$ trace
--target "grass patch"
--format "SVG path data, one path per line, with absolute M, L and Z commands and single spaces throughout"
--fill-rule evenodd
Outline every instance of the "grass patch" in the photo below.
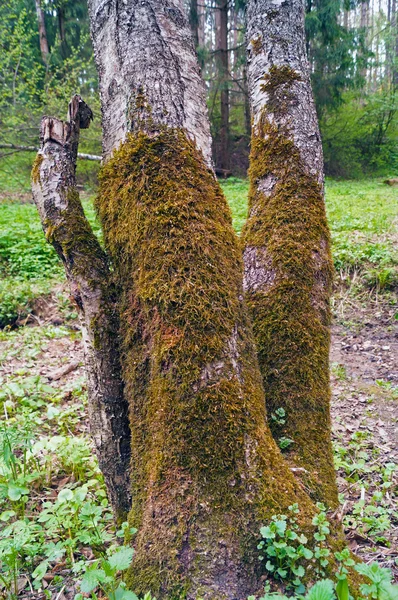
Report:
M 329 223 L 332 234 L 332 249 L 335 268 L 343 280 L 347 280 L 355 272 L 360 272 L 362 284 L 368 287 L 380 289 L 390 289 L 398 285 L 398 253 L 397 249 L 398 229 L 398 189 L 384 184 L 380 180 L 338 181 L 328 179 L 326 183 L 326 204 Z M 221 184 L 232 211 L 235 230 L 240 233 L 247 214 L 247 204 L 248 184 L 246 180 L 229 179 Z

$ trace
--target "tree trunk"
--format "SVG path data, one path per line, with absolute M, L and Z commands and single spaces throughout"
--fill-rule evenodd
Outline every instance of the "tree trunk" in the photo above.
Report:
M 139 595 L 149 590 L 158 597 L 242 598 L 261 589 L 260 563 L 255 555 L 259 528 L 272 514 L 286 511 L 291 502 L 298 501 L 302 523 L 309 526 L 315 509 L 278 450 L 267 427 L 262 384 L 243 300 L 241 249 L 232 228 L 230 211 L 209 166 L 209 132 L 203 87 L 199 77 L 190 29 L 178 0 L 127 0 L 127 4 L 89 1 L 93 42 L 99 73 L 104 129 L 104 149 L 108 160 L 102 169 L 97 205 L 108 250 L 112 258 L 120 296 L 119 305 L 122 366 L 132 437 L 132 509 L 128 521 L 140 530 L 135 541 L 136 554 L 127 582 Z
M 191 30 L 194 38 L 195 47 L 197 48 L 199 45 L 199 21 L 198 4 L 198 0 L 190 0 L 190 14 L 189 12 Z
M 115 308 L 116 292 L 111 280 L 107 258 L 100 246 L 84 214 L 76 187 L 75 171 L 80 127 L 88 127 L 91 112 L 78 95 L 70 102 L 68 123 L 44 116 L 41 126 L 41 147 L 32 170 L 32 184 L 33 196 L 39 212 L 47 240 L 54 246 L 64 265 L 71 292 L 81 316 L 88 387 L 90 427 L 100 465 L 107 485 L 109 496 L 117 521 L 124 520 L 130 507 L 130 487 L 128 476 L 130 457 L 130 432 L 128 422 L 128 408 L 123 393 L 117 337 L 118 327 L 118 316 Z
M 65 5 L 61 2 L 57 7 L 57 12 L 58 28 L 61 46 L 61 54 L 63 59 L 67 58 L 68 52 L 65 31 Z
M 324 502 L 329 507 L 337 507 L 337 493 L 331 444 L 329 369 L 330 313 L 329 303 L 333 274 L 329 235 L 323 196 L 323 162 L 321 142 L 310 83 L 309 69 L 305 48 L 303 0 L 286 0 L 282 3 L 274 0 L 250 0 L 247 7 L 248 80 L 253 123 L 250 177 L 249 216 L 244 233 L 244 286 L 251 315 L 265 389 L 268 418 L 275 438 L 286 437 L 293 441 L 286 455 L 290 464 L 299 469 L 303 482 L 313 498 Z M 282 408 L 285 412 L 285 424 L 275 421 L 276 411 Z
M 397 9 L 397 5 L 396 0 L 392 0 L 391 19 L 391 30 L 392 52 L 392 86 L 394 93 L 398 88 L 398 26 Z
M 228 46 L 228 0 L 217 0 L 217 6 L 219 25 L 216 30 L 216 44 L 217 60 L 221 90 L 220 97 L 220 109 L 221 121 L 219 133 L 219 139 L 218 168 L 228 170 L 229 166 L 229 71 Z
M 364 40 L 366 45 L 368 44 L 369 34 L 368 30 L 369 26 L 369 0 L 366 0 L 360 4 L 360 26 L 362 30 L 363 28 L 364 34 Z M 366 78 L 367 74 L 366 63 L 361 69 L 361 76 L 367 84 Z M 365 60 L 367 63 L 367 58 Z
M 48 44 L 46 28 L 45 23 L 44 12 L 41 6 L 41 0 L 35 0 L 36 10 L 38 22 L 38 27 L 40 47 L 43 62 L 47 65 L 49 56 L 49 48 Z
M 199 47 L 204 48 L 205 46 L 205 30 L 206 12 L 204 4 L 204 0 L 200 0 L 200 4 L 198 7 L 198 43 Z

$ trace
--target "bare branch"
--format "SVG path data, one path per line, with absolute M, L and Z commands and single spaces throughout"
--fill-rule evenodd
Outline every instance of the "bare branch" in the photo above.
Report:
M 36 152 L 38 151 L 38 148 L 31 146 L 17 145 L 10 143 L 0 143 L 0 149 L 9 149 L 17 151 Z M 78 153 L 77 157 L 81 159 L 93 161 L 101 161 L 102 157 L 98 155 L 89 154 L 85 153 Z M 13 153 L 8 153 L 11 154 Z

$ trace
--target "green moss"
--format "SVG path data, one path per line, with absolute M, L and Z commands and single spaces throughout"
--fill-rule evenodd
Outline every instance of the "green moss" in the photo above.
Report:
M 31 178 L 34 183 L 38 183 L 40 180 L 40 168 L 44 158 L 42 154 L 38 153 L 32 165 Z
M 112 258 L 121 295 L 120 310 L 123 374 L 130 411 L 132 438 L 132 508 L 128 521 L 138 529 L 135 560 L 128 577 L 129 583 L 138 594 L 150 590 L 159 597 L 180 597 L 197 593 L 207 598 L 243 597 L 258 586 L 259 564 L 256 554 L 259 526 L 273 514 L 285 510 L 294 498 L 302 507 L 302 523 L 309 525 L 314 507 L 283 461 L 266 425 L 264 397 L 249 324 L 242 298 L 242 266 L 241 249 L 233 232 L 230 211 L 213 173 L 207 169 L 202 156 L 182 131 L 161 129 L 157 136 L 131 135 L 102 169 L 97 207 L 103 227 L 106 246 Z M 241 587 L 233 592 L 231 580 Z
M 265 252 L 264 269 L 270 273 L 268 283 L 247 293 L 247 301 L 252 318 L 260 365 L 265 388 L 267 410 L 269 414 L 283 406 L 287 416 L 285 427 L 273 430 L 274 437 L 286 436 L 295 440 L 288 454 L 289 461 L 299 470 L 300 478 L 313 499 L 323 501 L 330 507 L 337 506 L 337 492 L 331 447 L 329 404 L 330 397 L 328 368 L 330 312 L 329 303 L 333 274 L 333 269 L 329 246 L 330 242 L 322 191 L 320 186 L 304 165 L 283 117 L 291 98 L 291 85 L 300 78 L 288 67 L 273 67 L 265 79 L 262 89 L 268 93 L 268 102 L 262 114 L 252 141 L 250 168 L 249 216 L 243 235 L 245 246 Z M 262 192 L 259 183 L 268 177 L 275 183 L 270 194 Z M 273 119 L 268 118 L 269 113 L 273 113 Z

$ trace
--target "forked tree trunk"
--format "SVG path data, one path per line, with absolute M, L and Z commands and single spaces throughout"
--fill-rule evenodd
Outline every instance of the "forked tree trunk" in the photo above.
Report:
M 249 218 L 244 231 L 244 287 L 251 315 L 265 389 L 268 416 L 275 438 L 286 437 L 293 440 L 286 457 L 298 469 L 311 496 L 331 507 L 337 506 L 337 491 L 331 446 L 330 399 L 329 379 L 330 299 L 333 271 L 323 193 L 323 163 L 321 142 L 310 84 L 309 69 L 305 48 L 303 0 L 249 0 L 247 11 L 248 80 L 253 123 L 250 168 Z M 281 408 L 285 411 L 285 424 L 278 423 L 276 411 Z
M 260 526 L 274 514 L 286 512 L 290 504 L 298 502 L 300 525 L 308 532 L 316 509 L 280 453 L 267 426 L 261 377 L 243 297 L 243 268 L 240 246 L 233 231 L 230 212 L 210 166 L 210 140 L 203 85 L 199 76 L 190 29 L 179 0 L 127 0 L 123 3 L 89 1 L 92 34 L 100 80 L 106 162 L 102 169 L 97 205 L 118 291 L 120 358 L 125 398 L 129 406 L 131 441 L 131 484 L 132 506 L 128 521 L 139 530 L 134 543 L 136 552 L 127 582 L 139 595 L 149 590 L 159 598 L 243 599 L 250 593 L 261 592 L 263 578 L 256 550 Z M 104 258 L 84 221 L 84 236 L 76 235 L 73 219 L 65 220 L 73 210 L 82 219 L 81 206 L 70 203 L 63 190 L 69 181 L 74 184 L 73 171 L 67 180 L 52 176 L 50 158 L 68 151 L 67 137 L 51 135 L 34 172 L 35 191 L 48 237 L 60 246 L 67 272 L 89 299 L 83 307 L 87 329 L 93 326 L 90 292 L 96 290 L 105 303 L 109 297 L 102 285 L 80 261 L 90 257 L 89 243 L 99 261 L 101 277 L 109 277 Z M 111 349 L 114 337 L 94 340 L 105 352 L 104 339 Z M 103 362 L 103 375 L 112 367 Z
M 105 4 L 90 0 L 92 34 L 99 73 L 104 127 L 104 147 L 107 155 L 113 154 L 101 171 L 98 204 L 106 245 L 112 258 L 121 293 L 120 308 L 123 379 L 129 404 L 132 439 L 132 508 L 129 521 L 140 530 L 135 541 L 136 555 L 127 581 L 138 594 L 150 590 L 159 597 L 243 598 L 260 587 L 259 562 L 255 554 L 259 526 L 274 512 L 284 511 L 295 500 L 299 503 L 303 521 L 307 522 L 314 507 L 284 462 L 267 428 L 261 380 L 243 300 L 241 252 L 232 228 L 230 211 L 209 166 L 210 146 L 204 91 L 199 75 L 189 26 L 178 0 L 127 0 L 127 4 Z

